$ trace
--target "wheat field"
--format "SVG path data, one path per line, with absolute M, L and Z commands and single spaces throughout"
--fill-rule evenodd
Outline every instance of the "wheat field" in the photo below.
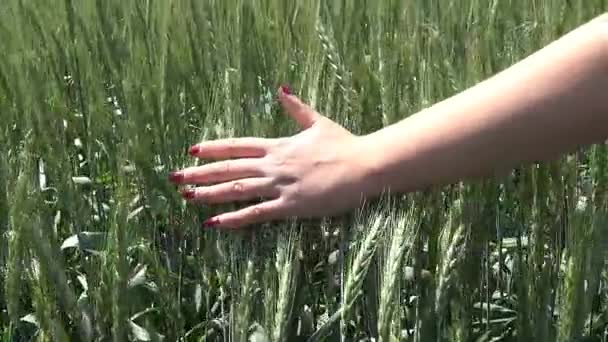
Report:
M 254 136 L 279 137 L 298 132 L 276 101 L 276 87 L 285 83 L 317 110 L 358 134 L 368 133 L 395 122 L 471 86 L 509 66 L 576 27 L 608 10 L 608 0 L 308 0 L 304 1 L 258 0 L 4 0 L 0 9 L 0 333 L 4 341 L 608 341 L 608 269 L 606 263 L 608 232 L 608 156 L 606 146 L 593 146 L 547 163 L 520 166 L 507 175 L 406 194 L 388 194 L 344 216 L 315 220 L 288 220 L 232 231 L 202 229 L 202 220 L 238 205 L 188 205 L 166 178 L 170 170 L 204 162 L 188 157 L 187 148 L 195 142 L 226 137 Z

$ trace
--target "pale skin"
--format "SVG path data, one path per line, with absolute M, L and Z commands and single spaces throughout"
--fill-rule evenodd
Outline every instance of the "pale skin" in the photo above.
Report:
M 205 226 L 233 229 L 292 217 L 313 218 L 338 215 L 360 206 L 364 200 L 374 198 L 386 191 L 401 193 L 507 172 L 514 167 L 534 161 L 547 161 L 578 148 L 605 141 L 608 137 L 608 14 L 581 26 L 502 72 L 458 94 L 382 129 L 366 135 L 355 135 L 316 111 L 284 88 L 278 89 L 278 99 L 287 114 L 298 123 L 302 131 L 294 136 L 272 139 L 249 137 L 217 140 L 198 143 L 190 148 L 191 155 L 212 162 L 172 172 L 170 178 L 174 183 L 196 186 L 182 192 L 186 200 L 204 204 L 226 203 L 262 199 L 256 203 L 234 211 L 222 213 L 205 221 Z

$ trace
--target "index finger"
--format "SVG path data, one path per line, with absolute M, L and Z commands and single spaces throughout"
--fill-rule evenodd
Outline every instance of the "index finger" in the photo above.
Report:
M 232 138 L 209 141 L 196 144 L 190 147 L 189 154 L 192 156 L 204 159 L 220 159 L 237 158 L 260 157 L 265 156 L 271 145 L 270 139 L 249 137 L 245 138 Z

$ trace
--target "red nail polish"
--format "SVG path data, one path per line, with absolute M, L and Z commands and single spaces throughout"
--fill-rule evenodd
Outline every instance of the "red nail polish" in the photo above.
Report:
M 288 95 L 292 94 L 290 89 L 288 85 L 281 85 L 281 88 L 282 92 L 283 92 Z
M 212 227 L 218 225 L 220 222 L 219 218 L 215 217 L 207 219 L 203 222 L 203 226 L 208 227 Z
M 197 145 L 192 145 L 194 146 L 191 146 L 189 150 L 189 154 L 192 156 L 194 156 L 199 153 L 200 149 L 201 148 Z
M 170 181 L 177 184 L 182 182 L 184 178 L 184 176 L 182 172 L 178 171 L 174 171 L 169 173 L 169 181 Z
M 195 195 L 195 189 L 187 189 L 182 191 L 182 197 L 187 200 L 189 200 L 194 199 Z

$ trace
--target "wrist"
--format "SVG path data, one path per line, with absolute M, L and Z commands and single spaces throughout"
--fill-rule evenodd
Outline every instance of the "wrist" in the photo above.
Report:
M 353 150 L 356 163 L 358 170 L 358 187 L 362 197 L 369 200 L 377 197 L 389 192 L 395 192 L 395 190 L 391 189 L 392 183 L 389 176 L 389 166 L 388 155 L 386 152 L 386 147 L 382 146 L 382 140 L 378 138 L 375 134 L 368 134 L 370 135 L 358 136 Z
M 420 165 L 429 165 L 428 153 L 420 153 L 431 148 L 429 144 L 434 141 L 428 137 L 429 125 L 427 110 L 423 110 L 397 123 L 360 137 L 358 143 L 358 155 L 363 166 L 363 190 L 370 197 L 376 197 L 386 193 L 394 194 L 419 190 L 428 185 L 429 177 L 433 176 L 431 170 L 426 170 Z

